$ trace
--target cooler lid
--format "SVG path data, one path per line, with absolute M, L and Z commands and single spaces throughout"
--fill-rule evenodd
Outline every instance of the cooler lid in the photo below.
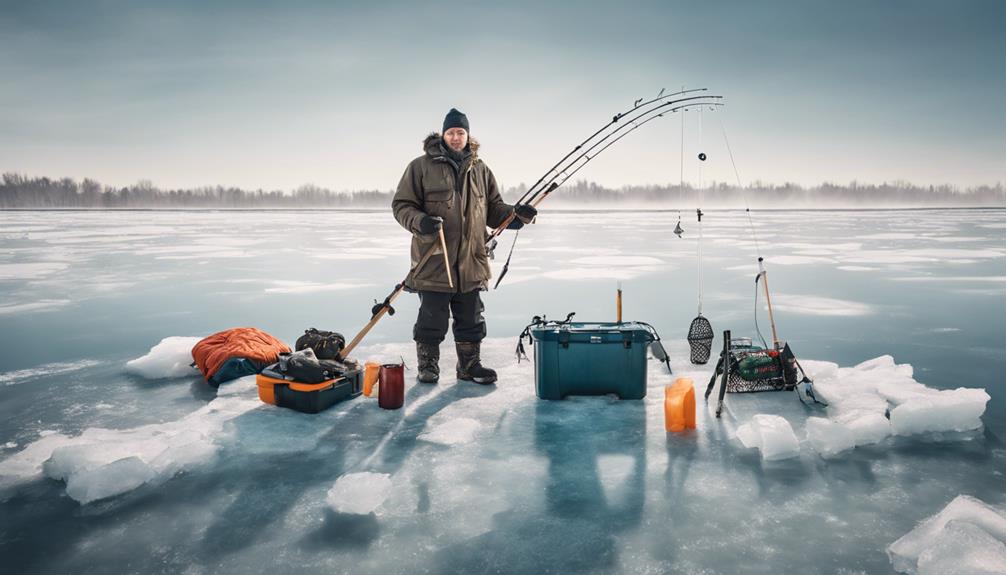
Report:
M 572 322 L 559 325 L 548 325 L 532 326 L 529 331 L 533 338 L 543 341 L 557 341 L 562 333 L 572 342 L 591 341 L 597 343 L 597 337 L 600 337 L 602 342 L 624 342 L 627 336 L 634 342 L 649 342 L 655 339 L 648 327 L 636 322 Z

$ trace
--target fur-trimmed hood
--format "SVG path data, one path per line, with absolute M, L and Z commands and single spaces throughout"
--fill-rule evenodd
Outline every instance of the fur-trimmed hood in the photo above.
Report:
M 444 155 L 441 146 L 445 146 L 441 133 L 436 132 L 432 132 L 423 140 L 423 149 L 430 157 L 438 157 Z M 478 151 L 480 147 L 480 143 L 469 135 L 468 146 L 471 152 L 471 163 L 473 166 L 478 159 Z

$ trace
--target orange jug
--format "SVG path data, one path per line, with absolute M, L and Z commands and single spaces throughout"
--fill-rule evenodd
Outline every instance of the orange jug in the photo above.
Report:
M 363 386 L 363 394 L 368 397 L 373 397 L 374 385 L 378 380 L 381 365 L 375 362 L 366 362 L 365 367 Z
M 664 414 L 665 418 L 665 430 L 669 432 L 678 432 L 696 428 L 696 406 L 694 384 L 692 378 L 682 377 L 676 380 L 673 385 L 665 386 Z

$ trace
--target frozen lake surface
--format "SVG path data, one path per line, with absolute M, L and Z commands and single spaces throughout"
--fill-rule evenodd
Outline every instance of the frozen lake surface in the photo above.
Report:
M 703 220 L 703 311 L 716 329 L 752 337 L 756 256 L 765 255 L 780 334 L 823 380 L 836 373 L 833 390 L 868 380 L 865 369 L 940 390 L 983 388 L 991 397 L 977 430 L 925 432 L 930 416 L 917 414 L 871 442 L 826 434 L 849 411 L 805 407 L 792 392 L 731 396 L 719 421 L 700 399 L 696 432 L 669 435 L 663 431 L 663 387 L 673 381 L 661 364 L 650 360 L 646 400 L 580 397 L 550 402 L 535 399 L 533 365 L 513 358 L 517 336 L 533 315 L 613 322 L 616 282 L 622 282 L 625 319 L 651 322 L 668 344 L 675 376 L 691 376 L 702 392 L 712 367 L 689 365 L 684 335 L 696 309 L 696 242 L 699 232 L 692 213 L 683 213 L 684 238 L 672 234 L 678 212 L 548 212 L 521 234 L 510 272 L 499 290 L 484 294 L 489 333 L 484 362 L 501 373 L 493 388 L 453 381 L 453 345 L 445 341 L 440 385 L 407 384 L 405 408 L 387 412 L 363 396 L 310 416 L 259 403 L 252 377 L 211 389 L 181 362 L 170 378 L 141 377 L 124 367 L 169 336 L 200 337 L 231 327 L 256 326 L 291 344 L 309 326 L 353 335 L 368 321 L 373 298 L 382 299 L 407 272 L 409 238 L 387 212 L 0 212 L 0 554 L 13 573 L 570 573 L 896 573 L 887 548 L 905 535 L 942 510 L 947 534 L 909 567 L 946 569 L 946 557 L 965 556 L 964 542 L 986 541 L 977 553 L 1000 570 L 998 518 L 1006 511 L 1004 368 L 1006 364 L 1006 210 L 755 212 L 756 243 L 743 211 L 710 211 Z M 419 300 L 406 293 L 353 355 L 360 360 L 416 362 L 411 332 Z M 751 431 L 756 414 L 780 415 L 796 437 L 795 456 L 772 461 L 737 437 Z M 871 396 L 898 405 L 908 397 L 869 382 Z M 848 368 L 887 354 L 894 358 L 843 371 L 820 361 Z M 89 465 L 115 459 L 98 477 Z M 914 535 L 898 548 L 921 549 Z M 101 497 L 109 482 L 118 495 Z

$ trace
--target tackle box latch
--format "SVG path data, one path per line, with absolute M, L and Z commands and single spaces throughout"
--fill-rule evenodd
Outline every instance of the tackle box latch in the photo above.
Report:
M 632 346 L 633 332 L 629 331 L 621 331 L 623 343 L 623 347 L 626 349 L 630 349 Z
M 568 329 L 563 329 L 558 332 L 558 341 L 560 345 L 564 348 L 569 348 L 570 334 Z

